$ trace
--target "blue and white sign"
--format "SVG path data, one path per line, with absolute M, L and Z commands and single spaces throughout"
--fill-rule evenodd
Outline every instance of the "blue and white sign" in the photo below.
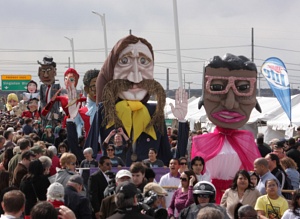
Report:
M 284 64 L 280 59 L 275 57 L 271 57 L 266 60 L 263 64 L 261 68 L 261 72 L 267 80 L 270 87 L 280 103 L 282 107 L 286 113 L 290 121 L 291 121 L 291 103 L 290 84 L 288 79 L 288 75 L 287 70 Z

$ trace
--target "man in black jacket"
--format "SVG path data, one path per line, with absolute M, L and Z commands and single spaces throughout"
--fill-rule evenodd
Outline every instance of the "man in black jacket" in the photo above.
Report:
M 116 206 L 117 206 L 116 213 L 109 217 L 107 218 L 110 219 L 131 219 L 135 218 L 144 219 L 149 219 L 154 218 L 147 215 L 140 213 L 140 210 L 137 205 L 138 203 L 136 195 L 138 194 L 138 191 L 136 187 L 133 183 L 129 182 L 124 182 L 117 186 L 117 192 L 115 196 Z
M 82 191 L 83 185 L 83 178 L 79 175 L 76 174 L 71 177 L 70 178 L 65 189 L 64 201 L 65 205 L 71 209 L 74 213 L 75 214 L 77 219 L 91 219 L 92 217 L 91 209 L 89 204 L 89 200 L 84 196 L 79 193 Z

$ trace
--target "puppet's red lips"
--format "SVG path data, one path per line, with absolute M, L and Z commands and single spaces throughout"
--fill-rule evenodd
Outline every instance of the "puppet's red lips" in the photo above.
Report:
M 224 110 L 220 111 L 212 114 L 213 115 L 211 116 L 218 120 L 222 122 L 230 123 L 234 123 L 239 122 L 245 119 L 247 117 L 244 115 L 239 114 L 241 113 L 235 112 Z

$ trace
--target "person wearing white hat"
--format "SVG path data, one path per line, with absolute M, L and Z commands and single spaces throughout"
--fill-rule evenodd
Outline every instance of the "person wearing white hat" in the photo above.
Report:
M 100 211 L 100 218 L 103 219 L 104 219 L 114 214 L 114 212 L 117 207 L 115 203 L 115 194 L 112 195 L 107 197 L 102 200 Z M 120 183 L 128 181 L 131 182 L 132 180 L 132 175 L 130 171 L 123 169 L 118 171 L 115 178 L 116 182 L 116 186 L 118 186 Z
M 48 187 L 46 197 L 47 195 L 47 201 L 51 203 L 55 208 L 58 208 L 62 205 L 64 205 L 64 189 L 63 185 L 57 182 L 54 182 Z

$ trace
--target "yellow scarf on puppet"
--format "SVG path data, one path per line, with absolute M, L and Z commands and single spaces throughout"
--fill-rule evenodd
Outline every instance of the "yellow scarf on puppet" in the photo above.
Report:
M 144 132 L 151 136 L 152 138 L 156 140 L 157 138 L 156 133 L 153 126 L 149 127 L 148 129 L 146 128 L 149 123 L 151 119 L 149 112 L 145 105 L 144 105 L 139 101 L 128 101 L 124 100 L 119 102 L 116 105 L 116 111 L 119 118 L 122 122 L 123 126 L 127 133 L 130 139 L 131 135 L 131 131 L 133 127 L 133 142 L 136 142 L 137 138 L 141 135 L 142 132 Z M 111 120 L 106 127 L 107 128 L 111 127 L 115 123 Z

